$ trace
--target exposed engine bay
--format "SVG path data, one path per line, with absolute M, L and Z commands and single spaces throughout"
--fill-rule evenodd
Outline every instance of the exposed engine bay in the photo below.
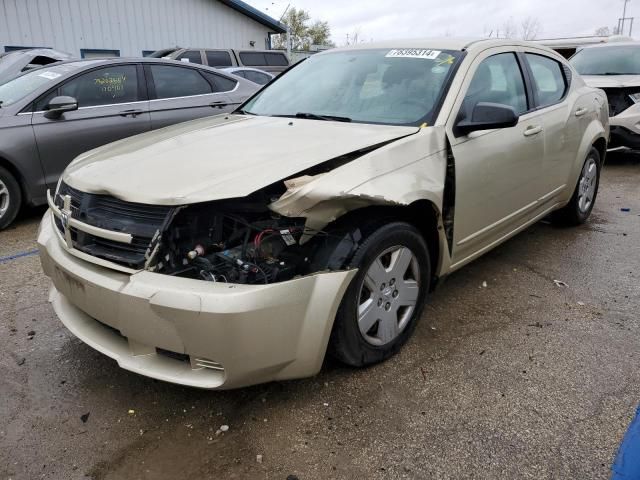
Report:
M 297 276 L 325 269 L 340 269 L 357 245 L 353 233 L 315 231 L 311 232 L 305 226 L 306 219 L 282 217 L 266 208 L 271 198 L 264 190 L 246 198 L 213 202 L 185 207 L 177 210 L 170 224 L 158 238 L 147 266 L 149 270 L 160 273 L 215 282 L 246 284 L 264 284 L 289 280 Z M 300 242 L 303 235 L 313 235 L 309 242 Z

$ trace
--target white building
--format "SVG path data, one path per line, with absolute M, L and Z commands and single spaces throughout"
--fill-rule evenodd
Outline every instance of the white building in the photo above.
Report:
M 285 32 L 287 28 L 277 21 L 239 0 L 0 0 L 0 51 L 8 51 L 28 47 L 48 47 L 86 58 L 96 56 L 118 56 L 129 57 L 146 55 L 156 50 L 175 46 L 248 49 L 269 49 L 271 35 Z

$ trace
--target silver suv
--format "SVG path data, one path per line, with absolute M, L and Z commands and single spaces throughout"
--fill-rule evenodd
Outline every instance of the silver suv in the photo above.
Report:
M 268 72 L 277 75 L 281 73 L 289 67 L 290 63 L 285 52 L 274 50 L 243 50 L 221 49 L 191 48 L 175 48 L 159 50 L 150 55 L 150 57 L 172 59 L 184 62 L 200 64 L 218 68 L 236 67 L 240 66 L 257 68 Z

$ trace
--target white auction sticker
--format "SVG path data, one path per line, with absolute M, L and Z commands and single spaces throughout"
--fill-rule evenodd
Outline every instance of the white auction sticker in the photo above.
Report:
M 46 71 L 39 73 L 38 76 L 52 80 L 57 78 L 61 76 L 61 74 L 49 71 Z
M 384 56 L 392 58 L 414 58 L 431 60 L 435 59 L 440 55 L 441 51 L 436 50 L 424 49 L 394 49 L 390 51 Z

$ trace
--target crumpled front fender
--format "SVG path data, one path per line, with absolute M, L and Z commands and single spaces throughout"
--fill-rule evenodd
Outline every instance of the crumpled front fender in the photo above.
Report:
M 288 190 L 268 207 L 275 212 L 285 216 L 306 218 L 309 231 L 320 230 L 349 211 L 365 207 L 379 205 L 383 206 L 408 205 L 419 200 L 428 200 L 441 212 L 446 166 L 446 141 L 443 127 L 423 128 L 420 132 L 384 146 L 329 172 L 310 177 L 303 177 L 287 182 Z

